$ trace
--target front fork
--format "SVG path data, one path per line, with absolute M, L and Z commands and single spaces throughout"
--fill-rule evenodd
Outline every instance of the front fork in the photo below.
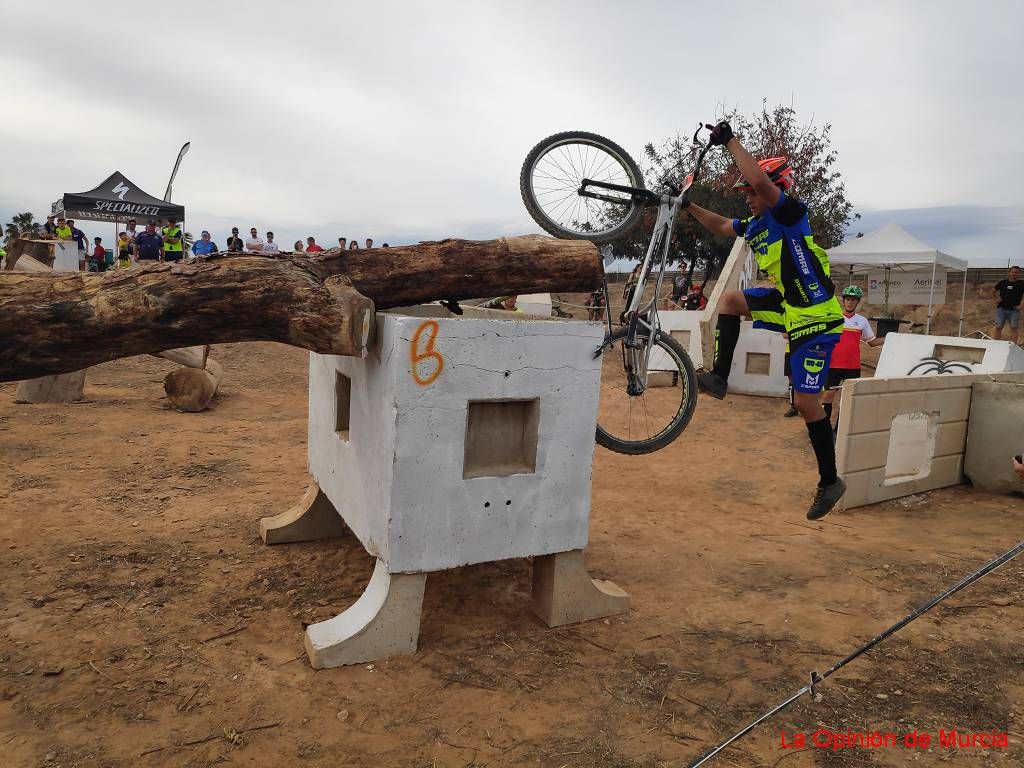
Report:
M 659 332 L 656 313 L 656 307 L 652 307 L 651 312 L 653 323 L 649 324 L 637 313 L 630 313 L 627 335 L 622 339 L 622 353 L 623 367 L 627 377 L 627 393 L 631 396 L 641 396 L 646 390 L 648 365 L 653 342 Z M 613 329 L 611 318 L 607 279 L 603 283 L 608 331 L 604 342 L 594 353 L 595 359 L 612 349 L 613 344 L 611 340 Z M 643 337 L 638 335 L 641 324 L 648 329 L 648 344 L 642 341 Z

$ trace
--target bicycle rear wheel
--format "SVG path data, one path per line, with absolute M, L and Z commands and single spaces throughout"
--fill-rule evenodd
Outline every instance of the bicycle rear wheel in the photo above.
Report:
M 636 455 L 650 453 L 665 447 L 679 436 L 692 418 L 697 402 L 696 374 L 688 354 L 674 338 L 659 332 L 652 345 L 646 332 L 638 332 L 634 349 L 624 346 L 629 329 L 622 326 L 606 337 L 603 357 L 598 421 L 596 433 L 597 443 L 615 452 Z M 642 370 L 644 358 L 647 362 L 647 371 Z
M 607 199 L 601 200 L 578 195 L 583 179 L 643 189 L 643 178 L 638 166 L 624 150 L 612 141 L 593 133 L 571 131 L 553 135 L 538 143 L 528 154 L 521 169 L 520 184 L 522 199 L 532 218 L 546 231 L 559 238 L 607 242 L 632 230 L 641 219 L 644 207 L 627 193 L 601 189 L 592 189 Z

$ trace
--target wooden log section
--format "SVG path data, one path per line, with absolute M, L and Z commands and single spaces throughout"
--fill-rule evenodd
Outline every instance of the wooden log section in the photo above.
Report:
M 66 403 L 75 402 L 83 399 L 86 370 L 82 370 L 53 376 L 46 376 L 19 381 L 16 390 L 15 403 Z
M 118 358 L 204 344 L 250 341 L 277 341 L 325 354 L 362 355 L 367 342 L 374 310 L 448 299 L 462 300 L 506 294 L 590 291 L 601 283 L 602 267 L 597 248 L 589 242 L 527 236 L 485 241 L 448 240 L 386 249 L 324 252 L 317 257 L 294 255 L 247 255 L 219 254 L 188 264 L 157 263 L 103 273 L 0 273 L 0 381 L 16 380 L 79 370 Z
M 164 378 L 164 389 L 170 403 L 177 410 L 185 412 L 200 412 L 208 408 L 219 387 L 223 374 L 220 364 L 212 359 L 207 359 L 205 368 L 183 366 L 171 372 Z

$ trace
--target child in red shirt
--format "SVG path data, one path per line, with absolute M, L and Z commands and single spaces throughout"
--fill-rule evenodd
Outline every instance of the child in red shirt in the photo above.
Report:
M 101 272 L 105 270 L 106 262 L 106 252 L 102 244 L 102 237 L 94 237 L 94 249 L 89 260 L 88 271 Z

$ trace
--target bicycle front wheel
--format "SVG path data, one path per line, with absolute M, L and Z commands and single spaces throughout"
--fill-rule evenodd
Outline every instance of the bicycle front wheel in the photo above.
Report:
M 606 337 L 602 357 L 601 389 L 596 437 L 597 443 L 615 452 L 634 455 L 650 453 L 665 447 L 679 436 L 692 418 L 697 402 L 696 374 L 688 354 L 673 337 L 659 332 L 652 343 L 646 332 L 637 332 L 634 347 L 627 346 L 628 328 L 622 326 Z
M 522 199 L 532 218 L 547 232 L 561 239 L 582 239 L 600 243 L 610 241 L 632 230 L 641 219 L 644 207 L 628 193 L 597 188 L 591 190 L 601 195 L 603 199 L 580 196 L 579 191 L 583 179 L 636 188 L 643 188 L 643 177 L 637 165 L 629 155 L 615 143 L 596 134 L 578 131 L 571 131 L 553 135 L 538 143 L 527 156 L 521 169 L 520 184 Z

